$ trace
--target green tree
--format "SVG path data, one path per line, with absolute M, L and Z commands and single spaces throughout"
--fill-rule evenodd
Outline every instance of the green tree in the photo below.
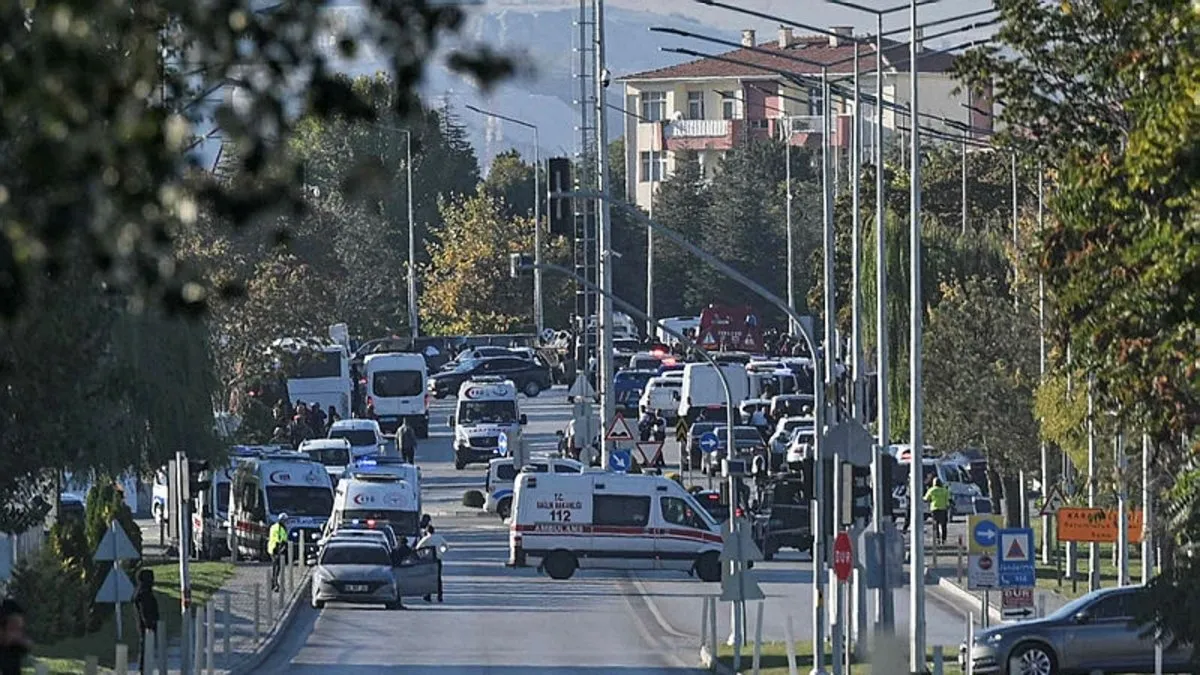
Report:
M 497 154 L 493 159 L 487 177 L 482 183 L 485 191 L 490 195 L 501 200 L 506 208 L 505 217 L 531 217 L 534 211 L 535 191 L 534 167 L 524 161 L 517 150 L 513 149 Z
M 712 202 L 710 185 L 703 174 L 696 152 L 680 151 L 675 156 L 675 171 L 659 185 L 654 198 L 654 220 L 698 244 L 709 219 Z M 659 235 L 655 240 L 655 309 L 659 316 L 678 316 L 697 311 L 697 307 L 689 307 L 684 300 L 689 295 L 690 269 L 699 264 L 691 254 Z

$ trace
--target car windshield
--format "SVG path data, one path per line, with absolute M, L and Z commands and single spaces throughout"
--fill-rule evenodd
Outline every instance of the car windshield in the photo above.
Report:
M 756 428 L 750 427 L 734 427 L 734 438 L 737 445 L 757 444 L 762 442 L 762 436 Z M 727 428 L 723 428 L 718 431 L 718 439 L 723 443 L 728 437 Z
M 363 446 L 375 446 L 377 438 L 375 434 L 372 430 L 358 429 L 332 429 L 329 434 L 329 438 L 348 440 L 352 446 L 360 447 Z
M 516 479 L 517 471 L 515 467 L 511 462 L 506 462 L 500 464 L 497 468 L 497 478 L 499 481 L 510 482 Z
M 320 463 L 325 466 L 344 467 L 350 463 L 350 456 L 349 451 L 345 448 L 311 448 L 304 451 L 312 460 Z
M 784 423 L 784 432 L 791 432 L 799 428 L 812 428 L 813 424 L 812 420 L 808 419 L 801 419 L 797 420 L 786 420 Z
M 266 488 L 267 501 L 270 508 L 270 512 L 275 514 L 286 513 L 292 516 L 307 516 L 328 517 L 332 510 L 333 504 L 333 496 L 331 490 L 326 487 L 288 486 L 271 486 Z
M 493 401 L 465 401 L 460 404 L 458 419 L 460 425 L 468 425 L 484 423 L 511 424 L 516 421 L 516 403 L 511 400 L 495 400 Z
M 373 395 L 380 397 L 409 397 L 421 395 L 424 391 L 423 384 L 423 372 L 408 370 L 392 370 L 374 373 L 373 384 Z
M 352 545 L 339 545 L 324 548 L 321 555 L 320 562 L 321 566 L 336 565 L 361 565 L 390 566 L 391 562 L 386 549 L 380 545 Z

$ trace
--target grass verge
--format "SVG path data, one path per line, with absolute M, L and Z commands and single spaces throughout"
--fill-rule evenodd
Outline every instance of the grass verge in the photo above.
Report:
M 789 675 L 786 642 L 765 642 L 762 646 L 760 668 L 760 675 Z M 812 642 L 795 642 L 797 673 L 808 673 L 811 669 L 813 661 Z M 956 654 L 944 653 L 944 675 L 963 675 L 957 663 Z M 753 646 L 748 646 L 742 651 L 741 672 L 752 672 L 753 658 Z M 719 653 L 719 661 L 729 668 L 733 667 L 732 647 L 721 645 Z M 873 672 L 869 662 L 855 664 L 850 671 L 855 675 L 869 675 Z M 892 663 L 886 671 L 881 670 L 879 675 L 890 675 L 897 671 Z M 929 672 L 932 672 L 933 651 L 929 650 Z M 827 669 L 831 656 L 830 651 L 826 650 L 825 661 Z
M 115 665 L 116 623 L 115 614 L 105 620 L 97 630 L 86 635 L 67 639 L 52 644 L 35 646 L 34 658 L 48 666 L 51 673 L 58 674 L 83 673 L 87 656 L 96 656 L 101 667 L 111 668 Z M 182 620 L 180 609 L 179 570 L 177 563 L 147 566 L 155 573 L 155 594 L 158 601 L 160 616 L 164 622 L 169 639 L 178 637 Z M 194 562 L 189 565 L 193 606 L 202 606 L 234 573 L 234 565 L 228 562 Z M 122 642 L 129 646 L 130 661 L 136 658 L 138 641 L 137 636 L 137 614 L 131 605 L 125 603 L 122 607 L 123 637 Z M 33 668 L 27 668 L 26 672 L 33 673 Z

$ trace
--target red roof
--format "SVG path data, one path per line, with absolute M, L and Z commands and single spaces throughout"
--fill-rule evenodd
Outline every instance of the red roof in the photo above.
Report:
M 818 63 L 844 62 L 828 68 L 832 73 L 853 73 L 854 43 L 845 40 L 835 47 L 830 45 L 830 37 L 820 36 L 797 36 L 790 47 L 781 50 L 777 41 L 761 42 L 756 49 L 743 47 L 718 54 L 725 59 L 703 58 L 671 66 L 624 76 L 618 79 L 625 81 L 690 79 L 703 78 L 772 78 L 779 70 L 805 75 L 820 74 L 821 67 L 787 58 L 789 54 Z M 885 71 L 908 72 L 909 49 L 907 44 L 884 40 Z M 918 61 L 919 71 L 934 73 L 948 71 L 954 60 L 954 55 L 927 50 Z M 860 48 L 860 71 L 873 70 L 875 63 L 875 46 L 863 44 Z

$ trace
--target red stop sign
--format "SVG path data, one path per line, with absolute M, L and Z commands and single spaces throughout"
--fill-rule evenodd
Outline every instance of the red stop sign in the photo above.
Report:
M 852 573 L 853 565 L 853 557 L 851 540 L 847 533 L 842 532 L 837 535 L 834 543 L 833 552 L 833 566 L 835 574 L 839 581 L 845 582 L 849 579 Z

